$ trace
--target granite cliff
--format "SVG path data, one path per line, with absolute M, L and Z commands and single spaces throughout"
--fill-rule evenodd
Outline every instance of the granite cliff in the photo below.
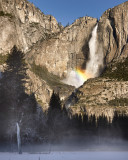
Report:
M 111 61 L 115 59 L 118 60 L 122 59 L 122 57 L 127 57 L 128 41 L 128 5 L 128 1 L 125 2 L 115 7 L 104 12 L 99 21 L 98 26 L 99 26 L 98 31 L 98 39 L 103 46 L 103 50 L 106 64 L 110 63 Z
M 86 114 L 90 117 L 95 115 L 97 120 L 101 115 L 107 118 L 111 123 L 116 112 L 119 117 L 120 115 L 127 116 L 128 114 L 128 88 L 127 84 L 128 78 L 127 80 L 128 74 L 127 76 L 128 56 L 128 11 L 127 13 L 128 5 L 128 1 L 122 4 L 106 11 L 101 17 L 98 23 L 98 31 L 97 29 L 98 34 L 97 39 L 100 44 L 102 44 L 104 57 L 104 63 L 105 67 L 104 71 L 99 78 L 90 79 L 86 82 L 70 96 L 66 102 L 66 105 L 69 110 L 69 112 L 72 115 L 78 114 L 82 115 Z
M 48 108 L 49 103 L 53 90 L 60 94 L 61 100 L 65 102 L 65 99 L 70 99 L 71 104 L 68 108 L 71 114 L 87 114 L 91 115 L 96 114 L 96 117 L 103 114 L 111 120 L 116 109 L 122 113 L 127 112 L 127 81 L 110 76 L 118 70 L 119 63 L 125 63 L 125 69 L 127 65 L 126 66 L 125 60 L 127 59 L 128 45 L 128 1 L 104 12 L 99 21 L 95 18 L 89 17 L 83 17 L 78 19 L 72 24 L 70 26 L 64 27 L 59 24 L 53 16 L 44 14 L 32 4 L 25 0 L 0 0 L 0 51 L 0 65 L 1 70 L 4 70 L 6 56 L 15 45 L 25 53 L 26 61 L 28 65 L 27 73 L 29 77 L 29 83 L 25 84 L 29 93 L 34 92 L 37 100 L 43 107 L 44 110 Z M 92 36 L 92 32 L 97 23 L 98 24 L 97 33 L 97 41 L 98 45 L 96 54 L 98 54 L 99 48 L 103 49 L 104 66 L 109 70 L 105 70 L 106 76 L 89 80 L 82 86 L 76 90 L 75 94 L 71 95 L 75 88 L 65 84 L 61 81 L 69 72 L 78 68 L 86 69 L 86 65 L 90 58 L 89 42 Z M 113 107 L 112 103 L 115 98 L 119 102 L 121 97 L 124 97 L 123 107 Z
M 44 14 L 32 4 L 30 3 L 26 0 L 0 0 L 0 28 L 1 30 L 0 35 L 1 39 L 0 44 L 0 54 L 5 54 L 9 53 L 13 46 L 15 45 L 20 49 L 26 53 L 36 42 L 43 38 L 45 39 L 48 33 L 49 34 L 55 33 L 60 31 L 60 28 L 57 21 L 56 20 L 53 16 Z
M 89 52 L 88 46 L 88 42 L 90 38 L 93 27 L 97 24 L 97 19 L 89 17 L 84 17 L 79 19 L 78 19 L 71 25 L 66 27 L 60 32 L 56 35 L 52 37 L 50 37 L 46 40 L 38 42 L 27 55 L 29 63 L 35 63 L 36 65 L 45 66 L 48 70 L 49 72 L 59 76 L 60 77 L 64 77 L 70 69 L 71 70 L 72 70 L 84 64 L 87 58 L 88 50 Z

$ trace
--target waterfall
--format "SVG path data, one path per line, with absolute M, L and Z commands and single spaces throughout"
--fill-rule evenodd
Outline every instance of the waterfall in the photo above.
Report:
M 104 66 L 103 63 L 103 53 L 102 44 L 99 43 L 97 37 L 97 33 L 98 23 L 94 28 L 92 32 L 92 36 L 89 42 L 89 51 L 90 55 L 89 56 L 89 60 L 86 65 L 86 71 L 85 69 L 81 69 L 79 68 L 75 70 L 70 71 L 67 75 L 67 78 L 62 81 L 63 82 L 69 85 L 75 86 L 77 88 L 83 84 L 86 80 L 90 78 L 94 78 L 100 75 L 100 70 L 102 70 Z
M 18 149 L 18 153 L 21 154 L 22 153 L 21 148 L 21 141 L 20 132 L 20 128 L 18 123 L 16 123 L 17 129 L 17 141 Z
M 94 28 L 92 32 L 92 36 L 89 42 L 89 49 L 90 53 L 89 60 L 86 65 L 86 73 L 91 75 L 90 79 L 91 78 L 95 78 L 95 77 L 99 76 L 100 72 L 100 68 L 103 68 L 103 53 L 102 49 L 103 50 L 101 45 L 99 43 L 97 39 L 97 33 L 98 23 Z

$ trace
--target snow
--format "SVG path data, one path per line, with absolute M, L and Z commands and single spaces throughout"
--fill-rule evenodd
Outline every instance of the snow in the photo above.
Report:
M 8 153 L 4 152 L 6 153 L 0 153 L 0 160 L 128 160 L 128 152 L 54 152 L 48 153 L 34 154 L 24 153 L 20 155 L 17 153 Z

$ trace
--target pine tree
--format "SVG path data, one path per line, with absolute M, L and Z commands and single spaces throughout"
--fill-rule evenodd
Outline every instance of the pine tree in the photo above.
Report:
M 27 66 L 25 62 L 24 54 L 20 51 L 18 50 L 16 46 L 14 46 L 10 53 L 6 62 L 6 67 L 3 73 L 2 72 L 2 77 L 0 80 L 0 127 L 1 125 L 0 132 L 0 141 L 4 141 L 5 140 L 13 142 L 16 142 L 16 123 L 18 122 L 19 126 L 20 126 L 22 138 L 22 142 L 29 142 L 37 140 L 39 140 L 42 136 L 40 132 L 39 127 L 43 128 L 43 120 L 40 121 L 39 116 L 43 119 L 43 112 L 41 108 L 38 105 L 36 101 L 34 93 L 30 95 L 28 95 L 25 91 L 25 84 L 27 81 L 27 73 L 26 75 Z M 40 131 L 44 132 L 43 129 Z
M 25 63 L 24 54 L 20 51 L 18 50 L 16 46 L 14 46 L 10 53 L 6 62 L 6 67 L 4 71 L 0 80 L 0 119 L 3 125 L 2 126 L 0 132 L 1 135 L 6 133 L 8 131 L 7 135 L 12 135 L 16 134 L 16 123 L 17 121 L 21 127 L 22 125 L 22 131 L 24 131 L 24 134 L 28 134 L 27 131 L 29 130 L 26 128 L 36 129 L 33 127 L 38 127 L 36 126 L 34 121 L 36 118 L 36 110 L 37 104 L 34 95 L 29 95 L 25 93 L 25 85 L 27 78 L 26 70 L 27 68 Z
M 66 109 L 62 109 L 62 106 L 60 98 L 58 93 L 53 92 L 49 105 L 48 114 L 48 121 L 49 131 L 49 135 L 52 141 L 53 140 L 60 140 L 67 130 L 69 126 L 69 120 L 68 115 Z
M 24 54 L 15 47 L 17 46 L 14 46 L 7 58 L 6 65 L 4 72 L 2 73 L 2 77 L 0 80 L 0 113 L 5 116 L 2 116 L 0 115 L 1 122 L 3 122 L 3 131 L 10 127 L 12 132 L 14 132 L 13 130 L 14 126 L 13 127 L 9 125 L 15 125 L 14 123 L 17 121 L 18 122 L 21 118 L 21 111 L 23 107 L 21 107 L 25 98 L 27 95 L 25 92 L 25 88 L 24 86 L 27 78 L 26 71 L 26 66 L 24 58 Z
M 14 46 L 10 53 L 6 62 L 6 66 L 7 65 L 4 72 L 2 76 L 1 83 L 1 91 L 5 93 L 4 98 L 3 106 L 4 105 L 6 104 L 6 108 L 9 112 L 11 110 L 17 112 L 21 104 L 22 102 L 23 104 L 23 99 L 26 97 L 24 84 L 25 84 L 27 78 L 26 71 L 26 66 L 24 58 L 24 54 L 20 51 L 18 50 L 16 46 Z M 8 107 L 9 106 L 11 107 Z
M 49 133 L 52 138 L 55 138 L 55 135 L 60 126 L 62 114 L 61 107 L 61 102 L 58 94 L 57 94 L 53 92 L 53 93 L 50 100 L 48 112 L 48 124 L 50 133 Z
M 7 66 L 4 73 L 3 74 L 4 79 L 7 83 L 7 86 L 10 88 L 11 87 L 12 94 L 15 94 L 15 97 L 16 95 L 18 101 L 20 100 L 20 96 L 25 92 L 25 88 L 24 85 L 26 82 L 27 77 L 26 70 L 27 69 L 26 66 L 24 56 L 24 54 L 15 47 L 17 46 L 14 46 L 11 52 L 12 53 L 8 56 L 7 63 L 6 61 Z M 16 94 L 15 93 L 16 91 Z

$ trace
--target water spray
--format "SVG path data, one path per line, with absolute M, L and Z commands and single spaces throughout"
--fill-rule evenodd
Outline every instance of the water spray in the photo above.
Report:
M 100 46 L 97 40 L 97 33 L 98 23 L 94 28 L 92 32 L 92 36 L 89 42 L 89 47 L 90 55 L 89 60 L 86 65 L 86 70 L 78 68 L 76 70 L 72 70 L 69 74 L 68 72 L 67 78 L 63 80 L 63 82 L 69 85 L 75 86 L 77 88 L 82 85 L 83 85 L 84 82 L 88 80 L 87 79 L 91 78 L 95 78 L 95 77 L 99 76 L 99 68 L 102 67 L 103 67 L 103 57 L 102 46 Z

